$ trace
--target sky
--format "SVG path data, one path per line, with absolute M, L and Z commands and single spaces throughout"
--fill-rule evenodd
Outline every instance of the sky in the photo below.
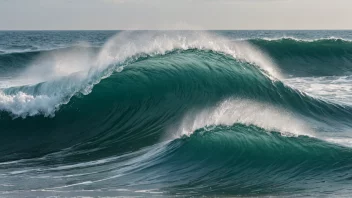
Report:
M 237 30 L 244 29 L 283 29 L 352 29 L 352 0 L 0 0 L 0 30 L 116 30 L 135 29 L 139 30 L 170 29 L 233 29 Z

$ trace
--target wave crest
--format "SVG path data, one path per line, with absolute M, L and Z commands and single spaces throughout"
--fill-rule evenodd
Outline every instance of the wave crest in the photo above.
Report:
M 276 107 L 270 104 L 266 104 L 265 102 L 259 102 L 254 100 L 242 99 L 226 99 L 218 104 L 214 107 L 209 107 L 200 111 L 195 110 L 188 112 L 176 129 L 172 128 L 169 130 L 172 135 L 178 137 L 184 135 L 190 135 L 198 129 L 222 125 L 227 126 L 231 126 L 235 124 L 254 125 L 265 129 L 268 131 L 278 131 L 285 135 L 303 135 L 314 136 L 314 132 L 307 123 L 300 119 L 297 118 L 303 115 L 297 116 L 292 112 L 291 112 L 282 108 Z

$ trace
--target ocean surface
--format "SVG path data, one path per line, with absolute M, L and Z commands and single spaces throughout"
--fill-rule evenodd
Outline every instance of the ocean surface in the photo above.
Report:
M 349 197 L 352 193 L 352 31 L 1 31 L 0 39 L 0 197 L 237 197 Z

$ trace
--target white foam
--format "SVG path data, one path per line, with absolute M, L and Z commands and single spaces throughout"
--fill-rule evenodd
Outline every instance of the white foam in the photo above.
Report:
M 241 99 L 228 99 L 213 107 L 200 110 L 191 111 L 187 113 L 180 124 L 176 128 L 174 127 L 169 130 L 168 136 L 173 139 L 185 135 L 189 135 L 198 129 L 213 126 L 220 125 L 231 126 L 237 123 L 247 125 L 254 125 L 270 131 L 275 131 L 280 132 L 284 135 L 303 135 L 312 136 L 316 135 L 306 122 L 300 119 L 293 113 L 286 110 L 285 109 L 268 104 L 258 102 L 253 100 Z
M 273 77 L 280 78 L 280 74 L 278 68 L 268 56 L 261 51 L 245 41 L 237 42 L 233 42 L 230 40 L 219 36 L 204 32 L 190 32 L 186 31 L 174 32 L 176 31 L 168 32 L 131 32 L 127 31 L 119 34 L 108 42 L 105 45 L 98 58 L 100 65 L 108 65 L 114 62 L 120 62 L 136 55 L 141 54 L 146 54 L 151 55 L 162 54 L 177 49 L 187 50 L 188 49 L 195 49 L 210 50 L 224 53 L 232 56 L 237 59 L 247 62 L 255 64 L 268 73 Z
M 45 112 L 45 115 L 49 114 L 55 110 L 57 104 L 58 104 L 62 101 L 56 101 L 48 96 L 46 95 L 41 95 L 37 96 L 29 95 L 25 93 L 21 92 L 19 92 L 15 94 L 4 94 L 1 90 L 0 92 L 0 109 L 3 110 L 10 112 L 15 115 L 35 115 L 41 112 Z
M 184 50 L 191 49 L 211 50 L 228 54 L 237 59 L 255 64 L 268 74 L 269 77 L 280 77 L 277 68 L 267 56 L 257 49 L 245 42 L 231 42 L 230 40 L 204 32 L 136 32 L 126 31 L 118 34 L 107 42 L 97 55 L 85 48 L 85 50 L 70 50 L 50 53 L 47 55 L 39 57 L 24 71 L 17 78 L 0 82 L 0 110 L 4 110 L 10 112 L 15 116 L 30 116 L 41 114 L 48 116 L 53 116 L 55 112 L 62 104 L 66 104 L 72 96 L 78 93 L 89 94 L 93 86 L 98 83 L 101 79 L 110 75 L 114 71 L 121 71 L 119 65 L 131 59 L 135 59 L 142 54 L 147 54 L 152 56 L 158 54 L 163 54 L 176 49 L 180 49 Z M 43 82 L 41 86 L 35 88 L 21 89 L 14 89 L 15 86 L 26 86 L 35 84 Z
M 285 79 L 284 82 L 289 85 L 295 88 L 317 97 L 327 99 L 332 101 L 339 102 L 347 104 L 352 105 L 352 76 L 330 76 L 326 77 L 315 77 L 295 78 Z
M 280 107 L 265 103 L 247 99 L 230 98 L 223 101 L 214 106 L 203 109 L 196 109 L 188 112 L 179 123 L 170 127 L 165 134 L 162 140 L 171 140 L 179 138 L 185 135 L 189 136 L 199 129 L 210 129 L 215 126 L 231 126 L 235 124 L 253 125 L 264 129 L 267 131 L 274 131 L 279 132 L 284 136 L 298 136 L 302 135 L 312 137 L 335 144 L 337 144 L 348 147 L 352 147 L 352 138 L 348 135 L 349 131 L 338 133 L 335 131 L 328 131 L 322 132 L 321 128 L 317 128 L 316 121 L 310 119 L 299 114 L 296 114 L 290 111 Z

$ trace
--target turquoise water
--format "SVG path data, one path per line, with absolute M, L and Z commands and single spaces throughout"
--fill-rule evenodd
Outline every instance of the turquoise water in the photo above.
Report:
M 233 196 L 252 197 L 270 196 L 287 197 L 348 196 L 352 191 L 351 173 L 352 163 L 352 85 L 352 37 L 350 31 L 109 31 L 76 31 L 10 32 L 0 32 L 0 159 L 0 197 L 42 197 L 55 196 L 62 197 L 99 196 L 146 197 Z

